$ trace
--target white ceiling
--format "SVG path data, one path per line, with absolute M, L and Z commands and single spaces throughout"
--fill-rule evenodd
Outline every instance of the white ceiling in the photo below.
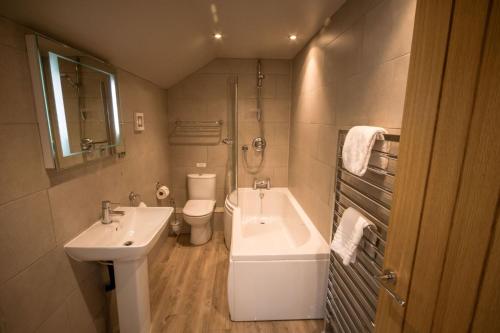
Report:
M 171 86 L 216 57 L 247 58 L 278 58 L 291 59 L 320 28 L 324 21 L 340 7 L 345 0 L 151 0 L 1 0 L 0 5 L 0 14 L 68 44 L 87 51 L 113 64 L 166 88 Z M 211 35 L 217 31 L 223 32 L 222 41 L 215 41 Z M 298 41 L 292 42 L 286 37 L 291 33 L 297 33 Z

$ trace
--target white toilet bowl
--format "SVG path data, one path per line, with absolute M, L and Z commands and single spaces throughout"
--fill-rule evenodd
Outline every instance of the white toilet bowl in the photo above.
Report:
M 191 230 L 190 242 L 194 245 L 200 245 L 209 241 L 212 235 L 212 227 L 211 222 L 215 205 L 215 200 L 188 200 L 183 210 L 183 217 L 186 223 L 190 224 Z

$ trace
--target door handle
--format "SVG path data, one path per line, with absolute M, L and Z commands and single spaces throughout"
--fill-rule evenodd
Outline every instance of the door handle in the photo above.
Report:
M 405 307 L 406 303 L 406 300 L 403 299 L 390 289 L 384 285 L 380 283 L 380 285 L 394 300 L 399 306 L 404 307 Z
M 231 145 L 233 144 L 233 140 L 229 138 L 225 138 L 222 140 L 222 144 L 223 143 L 227 145 Z
M 399 306 L 404 307 L 405 307 L 406 303 L 406 301 L 389 288 L 385 286 L 383 282 L 387 282 L 393 284 L 393 285 L 396 283 L 397 277 L 396 273 L 392 271 L 388 270 L 384 270 L 383 274 L 379 275 L 374 275 L 374 276 L 377 280 L 379 285 L 390 295 Z

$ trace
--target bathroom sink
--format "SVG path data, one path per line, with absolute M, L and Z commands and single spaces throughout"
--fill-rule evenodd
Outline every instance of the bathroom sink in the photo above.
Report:
M 161 234 L 165 230 L 168 221 L 173 212 L 173 207 L 119 207 L 115 210 L 125 211 L 124 216 L 113 216 L 116 221 L 109 224 L 102 224 L 100 220 L 65 245 L 65 250 L 67 254 L 76 260 L 83 261 L 112 261 L 114 274 L 120 331 L 122 333 L 149 333 L 151 327 L 150 314 L 148 264 L 147 255 L 158 240 Z
M 167 222 L 173 211 L 172 207 L 149 207 L 145 208 L 139 207 L 120 207 L 115 210 L 125 211 L 125 216 L 115 216 L 116 221 L 109 224 L 102 224 L 100 220 L 95 223 L 86 230 L 65 245 L 66 253 L 74 259 L 80 261 L 120 261 L 135 260 L 147 255 L 158 239 L 162 231 L 166 228 Z

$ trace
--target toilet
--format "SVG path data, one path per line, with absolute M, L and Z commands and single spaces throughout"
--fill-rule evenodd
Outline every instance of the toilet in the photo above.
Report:
M 212 218 L 216 201 L 215 199 L 216 193 L 216 174 L 187 174 L 188 196 L 188 200 L 183 210 L 183 220 L 191 226 L 191 235 L 190 242 L 194 245 L 200 245 L 205 243 L 211 238 L 212 232 L 211 220 Z

